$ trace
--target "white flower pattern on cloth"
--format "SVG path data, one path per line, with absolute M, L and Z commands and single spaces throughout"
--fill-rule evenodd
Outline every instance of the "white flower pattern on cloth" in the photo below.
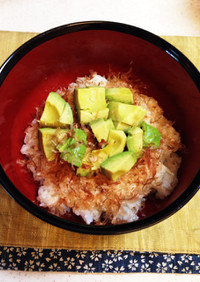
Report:
M 166 273 L 185 273 L 200 274 L 200 254 L 173 254 L 154 252 L 150 253 L 146 252 L 120 251 L 109 250 L 105 251 L 96 250 L 90 251 L 83 251 L 59 249 L 26 248 L 16 247 L 0 247 L 0 270 L 6 269 L 9 270 L 34 271 L 63 271 L 89 273 L 97 272 L 110 273 L 126 273 L 143 272 Z

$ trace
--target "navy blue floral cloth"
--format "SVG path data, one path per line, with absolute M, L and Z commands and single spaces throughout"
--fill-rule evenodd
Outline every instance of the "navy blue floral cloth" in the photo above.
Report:
M 6 269 L 11 270 L 38 271 L 58 271 L 79 272 L 83 272 L 120 273 L 148 272 L 161 273 L 189 273 L 196 274 L 200 273 L 200 255 L 190 254 L 172 254 L 155 252 L 151 253 L 147 252 L 119 251 L 115 251 L 111 250 L 107 251 L 81 251 L 61 249 L 22 248 L 20 247 L 0 247 L 0 270 Z

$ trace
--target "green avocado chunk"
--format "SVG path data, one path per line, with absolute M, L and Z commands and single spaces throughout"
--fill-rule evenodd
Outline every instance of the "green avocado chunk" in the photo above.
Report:
M 133 151 L 135 152 L 137 156 L 141 156 L 142 152 L 143 144 L 143 130 L 141 128 L 137 127 L 132 127 L 126 132 L 130 135 L 127 138 L 127 147 L 129 151 Z
M 133 95 L 130 89 L 128 88 L 108 88 L 105 93 L 106 97 L 107 100 L 111 101 L 115 101 L 124 103 L 129 104 L 133 104 Z
M 77 169 L 76 174 L 82 176 L 87 176 L 94 173 L 94 171 L 98 170 L 100 167 L 101 163 L 105 161 L 108 157 L 108 156 L 107 152 L 103 149 L 93 150 L 91 151 L 88 147 L 87 150 L 82 162 L 82 166 L 78 168 Z
M 89 150 L 88 148 L 82 162 L 82 167 L 78 168 L 76 174 L 83 176 L 86 176 L 93 173 L 95 171 L 99 169 L 101 164 L 102 163 L 110 156 L 114 155 L 123 151 L 126 143 L 126 136 L 124 132 L 122 131 L 114 130 L 110 130 L 109 137 L 109 144 L 102 149 L 94 150 Z
M 67 129 L 63 129 L 47 128 L 39 128 L 39 140 L 42 145 L 44 153 L 48 161 L 53 161 L 56 157 L 56 146 L 62 141 L 67 139 L 67 134 L 65 134 L 69 131 Z
M 91 121 L 97 119 L 95 118 L 96 114 L 95 112 L 91 112 L 87 110 L 80 110 L 78 113 L 80 123 L 83 124 L 87 124 L 91 122 Z
M 65 106 L 63 111 L 59 119 L 59 122 L 61 126 L 70 125 L 73 123 L 73 115 L 70 105 L 66 102 L 65 101 Z
M 159 131 L 159 130 L 143 121 L 141 124 L 141 128 L 142 128 L 144 132 L 143 137 L 144 146 L 146 147 L 150 146 L 154 147 L 158 147 L 159 146 L 162 135 L 161 134 Z
M 82 165 L 82 161 L 84 157 L 86 150 L 87 137 L 85 132 L 83 130 L 79 129 L 74 129 L 74 133 L 73 137 L 68 138 L 66 142 L 64 144 L 60 145 L 57 146 L 57 148 L 61 154 L 60 155 L 61 158 L 69 163 L 71 163 L 75 166 L 79 167 Z
M 117 121 L 113 121 L 114 125 L 116 130 L 121 130 L 126 131 L 132 126 L 125 123 Z
M 82 160 L 82 164 L 79 168 L 78 166 L 76 170 L 76 175 L 84 176 L 88 176 L 91 172 L 91 163 L 89 158 L 91 153 L 91 148 L 86 148 L 86 151 L 84 156 Z
M 54 127 L 65 126 L 73 123 L 73 116 L 72 111 L 70 106 L 58 93 L 54 92 L 50 92 L 46 100 L 44 110 L 40 119 L 40 124 L 41 126 Z
M 103 109 L 107 106 L 105 98 L 105 88 L 101 87 L 92 87 L 88 88 L 76 88 L 74 93 L 75 97 L 75 103 L 78 110 L 88 110 L 92 112 L 97 112 Z
M 105 120 L 108 118 L 109 110 L 108 108 L 105 108 L 101 110 L 96 113 L 96 115 L 95 119 L 102 118 Z
M 110 129 L 109 132 L 108 138 L 108 142 L 109 144 L 102 149 L 95 150 L 91 151 L 87 150 L 82 162 L 82 167 L 78 168 L 76 173 L 78 174 L 76 175 L 86 176 L 93 173 L 95 171 L 99 169 L 101 164 L 102 163 L 110 156 L 112 156 L 121 152 L 123 152 L 124 149 L 126 144 L 126 136 L 124 132 L 122 131 Z M 107 122 L 109 121 L 108 119 Z
M 108 118 L 109 110 L 110 109 L 106 108 L 97 112 L 93 112 L 86 110 L 80 110 L 79 113 L 79 117 L 80 123 L 87 124 L 94 120 L 95 120 L 99 118 L 107 119 Z
M 106 118 L 108 117 L 108 113 L 106 101 L 105 96 L 105 88 L 101 87 L 89 87 L 85 88 L 76 88 L 74 91 L 74 98 L 77 111 L 80 123 L 87 124 L 91 121 L 100 118 Z
M 132 152 L 126 151 L 115 155 L 109 158 L 101 164 L 102 173 L 110 179 L 116 181 L 118 177 L 119 177 L 129 171 L 137 161 L 137 158 L 134 152 Z
M 104 151 L 106 151 L 108 155 L 108 156 L 112 156 L 121 152 L 123 152 L 124 149 L 126 144 L 126 136 L 124 132 L 125 131 L 117 130 L 110 130 L 108 138 L 108 144 L 104 149 Z
M 114 125 L 111 119 L 105 120 L 101 118 L 90 122 L 90 126 L 98 142 L 101 142 L 102 139 L 106 141 L 107 141 L 108 137 L 108 136 L 110 129 L 114 129 Z
M 137 126 L 143 119 L 146 113 L 146 110 L 139 106 L 135 105 L 131 105 L 112 101 L 114 102 L 110 102 L 108 106 L 109 108 L 109 119 L 110 117 L 113 121 L 117 121 L 125 123 L 129 125 L 133 125 Z

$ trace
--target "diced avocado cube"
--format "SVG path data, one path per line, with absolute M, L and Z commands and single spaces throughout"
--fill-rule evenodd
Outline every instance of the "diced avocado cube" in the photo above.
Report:
M 159 130 L 143 121 L 141 125 L 142 128 L 144 132 L 143 137 L 144 146 L 146 147 L 150 146 L 154 147 L 158 147 L 159 146 L 162 135 L 161 134 L 159 131 Z
M 79 119 L 80 123 L 87 124 L 94 120 L 95 120 L 99 118 L 107 119 L 108 118 L 109 110 L 110 109 L 106 108 L 97 112 L 93 112 L 86 110 L 80 110 L 79 113 Z
M 39 128 L 39 139 L 42 144 L 43 150 L 46 157 L 48 161 L 52 161 L 55 159 L 56 155 L 56 147 L 58 143 L 62 140 L 66 140 L 67 136 L 66 134 L 68 130 L 67 129 L 63 129 L 45 128 Z
M 103 163 L 108 157 L 108 155 L 106 151 L 103 150 L 105 149 L 101 149 L 97 150 L 93 150 L 91 154 L 91 160 L 93 160 L 92 165 L 92 171 L 94 171 L 100 168 L 101 163 Z
M 117 130 L 121 130 L 126 131 L 132 126 L 125 123 L 117 121 L 113 121 L 114 125 L 115 125 L 115 129 Z
M 59 118 L 59 114 L 55 107 L 53 106 L 48 102 L 46 102 L 45 107 L 39 122 L 40 124 L 40 126 L 53 126 L 51 127 L 56 126 L 54 127 L 59 126 L 58 122 Z
M 55 159 L 55 147 L 56 147 L 53 141 L 53 138 L 55 134 L 56 129 L 50 128 L 40 128 L 39 131 L 41 135 L 41 138 L 43 150 L 46 157 L 48 161 L 51 161 Z
M 96 119 L 96 113 L 91 112 L 87 110 L 80 110 L 79 113 L 79 119 L 80 123 L 87 124 L 91 122 L 91 121 Z
M 83 168 L 77 169 L 77 174 L 82 175 L 86 173 L 86 175 L 93 173 L 95 171 L 100 168 L 101 163 L 103 163 L 108 157 L 123 151 L 126 143 L 126 136 L 124 132 L 123 131 L 113 130 L 111 128 L 109 135 L 109 144 L 102 149 L 95 150 L 91 151 L 87 149 L 87 151 L 84 157 L 82 162 L 83 166 Z M 86 165 L 86 170 L 85 168 Z
M 103 151 L 107 156 L 108 157 L 112 154 L 113 148 L 114 140 L 111 140 L 108 145 L 107 145 L 100 150 Z
M 137 132 L 138 132 L 138 128 L 140 132 L 141 128 L 137 126 L 133 126 L 129 128 L 126 132 L 127 134 L 131 136 Z
M 93 120 L 95 120 L 99 118 L 104 118 L 104 119 L 108 117 L 108 113 L 106 101 L 105 96 L 105 88 L 101 87 L 90 87 L 88 88 L 79 88 L 75 89 L 74 94 L 74 98 L 77 111 L 80 123 L 87 124 Z
M 85 155 L 82 161 L 82 166 L 78 168 L 76 173 L 77 175 L 86 176 L 93 173 L 100 168 L 101 163 L 105 161 L 108 157 L 108 154 L 103 150 L 105 149 L 100 149 L 91 151 L 91 149 L 87 148 L 86 151 Z
M 141 128 L 137 127 L 132 127 L 126 132 L 130 135 L 127 138 L 127 147 L 129 151 L 134 151 L 138 157 L 141 156 L 142 152 L 143 144 L 143 130 Z
M 76 173 L 78 175 L 82 176 L 86 176 L 90 174 L 91 172 L 91 162 L 90 160 L 91 148 L 86 148 L 86 151 L 84 156 L 82 160 L 82 164 L 81 166 L 77 168 Z
M 135 105 L 131 105 L 118 102 L 110 102 L 109 105 L 109 119 L 110 117 L 113 121 L 117 121 L 125 123 L 131 125 L 138 125 L 143 119 L 146 113 L 146 110 L 139 106 Z
M 108 137 L 108 136 L 110 129 L 114 129 L 114 125 L 111 119 L 105 120 L 101 118 L 94 121 L 90 122 L 90 126 L 95 136 L 99 143 L 102 139 L 106 141 L 107 141 Z
M 104 108 L 106 109 L 103 109 L 97 112 L 96 115 L 96 119 L 101 118 L 103 118 L 105 121 L 108 117 L 109 113 L 109 109 L 108 108 Z
M 111 156 L 117 154 L 123 151 L 125 147 L 126 143 L 126 136 L 124 132 L 122 131 L 116 130 L 112 130 L 112 128 L 109 132 L 108 141 L 108 145 L 106 146 L 102 149 L 100 151 L 105 153 L 108 156 L 106 157 Z
M 128 172 L 134 165 L 137 161 L 137 158 L 134 152 L 132 152 L 126 151 L 113 156 L 108 158 L 108 159 L 101 164 L 102 173 L 112 180 L 115 181 L 122 175 Z
M 73 122 L 73 115 L 70 105 L 66 102 L 65 101 L 65 106 L 63 111 L 59 119 L 60 124 L 63 125 L 71 125 Z
M 107 100 L 112 101 L 120 102 L 128 104 L 133 104 L 133 95 L 130 89 L 128 88 L 108 88 L 105 93 L 106 97 Z
M 40 124 L 41 126 L 56 127 L 64 125 L 64 126 L 73 123 L 73 118 L 71 109 L 69 105 L 58 93 L 54 92 L 50 92 L 46 100 L 44 110 L 40 119 Z
M 78 175 L 83 176 L 87 176 L 91 174 L 91 168 L 92 164 L 90 160 L 91 150 L 91 148 L 86 148 L 86 151 L 84 156 L 82 160 L 82 164 L 81 166 L 77 168 L 76 173 Z
M 105 150 L 103 151 L 107 151 L 108 155 L 111 156 L 112 156 L 121 152 L 123 152 L 124 149 L 126 144 L 126 136 L 124 132 L 125 131 L 115 130 L 111 130 L 109 131 L 108 140 L 108 145 L 104 148 Z
M 87 110 L 80 110 L 79 113 L 79 119 L 80 123 L 85 124 L 87 124 L 96 119 L 95 117 L 96 113 L 95 114 Z
M 75 104 L 78 111 L 83 110 L 87 110 L 91 112 L 97 112 L 107 107 L 106 101 L 105 98 L 105 88 L 97 87 L 91 87 L 89 88 L 76 88 L 74 93 L 75 97 Z

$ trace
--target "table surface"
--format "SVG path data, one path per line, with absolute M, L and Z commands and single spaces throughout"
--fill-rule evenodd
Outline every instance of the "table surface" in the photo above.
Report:
M 0 23 L 0 30 L 30 31 L 31 32 L 41 32 L 56 26 L 74 22 L 90 20 L 104 20 L 121 22 L 138 26 L 159 35 L 175 35 L 200 36 L 200 0 L 194 0 L 135 0 L 103 0 L 99 1 L 91 0 L 41 0 L 31 1 L 33 0 L 0 0 L 0 8 L 1 12 Z
M 116 0 L 112 0 L 108 1 L 104 0 L 99 1 L 91 0 L 87 0 L 83 1 L 79 0 L 42 0 L 44 1 L 36 0 L 15 0 L 17 1 L 0 0 L 0 9 L 1 13 L 0 22 L 0 30 L 34 32 L 42 32 L 48 29 L 64 24 L 88 20 L 104 20 L 121 22 L 137 26 L 159 35 L 192 36 L 200 36 L 200 0 L 194 0 L 126 0 L 123 1 L 123 6 L 121 5 L 122 1 Z M 55 281 L 59 278 L 59 281 L 80 281 L 80 275 L 82 280 L 87 279 L 87 281 L 103 281 L 119 279 L 123 281 L 127 281 L 132 277 L 141 281 L 145 280 L 154 282 L 158 274 L 130 274 L 117 276 L 117 275 L 108 276 L 108 274 L 101 275 L 95 274 L 91 274 L 84 278 L 81 274 L 57 273 L 31 273 L 20 272 L 0 271 L 0 281 L 36 281 Z M 168 275 L 162 275 L 163 281 L 192 281 L 198 281 L 199 276 L 193 275 L 187 276 L 170 274 L 170 279 Z

